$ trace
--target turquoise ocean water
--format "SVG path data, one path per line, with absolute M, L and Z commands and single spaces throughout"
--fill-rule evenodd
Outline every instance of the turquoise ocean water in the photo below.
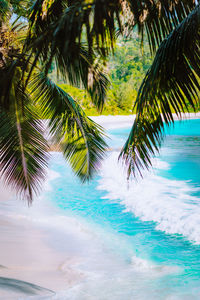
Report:
M 45 195 L 55 207 L 59 208 L 60 214 L 77 219 L 89 232 L 89 238 L 85 241 L 84 260 L 80 262 L 77 268 L 87 275 L 80 284 L 65 291 L 57 299 L 97 300 L 162 299 L 172 300 L 179 299 L 200 299 L 200 120 L 190 120 L 186 121 L 176 121 L 174 127 L 170 129 L 164 142 L 160 154 L 153 162 L 154 168 L 149 172 L 144 172 L 144 179 L 132 180 L 128 182 L 122 166 L 117 160 L 119 149 L 127 138 L 130 129 L 116 129 L 108 131 L 109 143 L 113 150 L 109 153 L 102 165 L 100 173 L 88 184 L 81 185 L 78 179 L 74 176 L 62 157 L 60 153 L 54 153 L 51 162 L 50 168 L 60 176 L 51 181 L 51 191 L 47 191 Z

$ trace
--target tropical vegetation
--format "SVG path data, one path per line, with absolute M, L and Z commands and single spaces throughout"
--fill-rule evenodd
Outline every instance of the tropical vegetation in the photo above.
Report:
M 62 144 L 63 153 L 76 173 L 84 180 L 91 177 L 97 168 L 106 148 L 102 129 L 88 118 L 78 102 L 69 95 L 68 86 L 83 89 L 94 105 L 101 113 L 104 107 L 109 83 L 106 73 L 110 72 L 113 86 L 108 93 L 108 103 L 114 100 L 119 109 L 126 109 L 129 104 L 135 102 L 134 107 L 136 118 L 128 139 L 120 154 L 127 165 L 128 175 L 140 173 L 143 168 L 148 168 L 151 164 L 151 157 L 159 150 L 164 134 L 164 127 L 174 121 L 173 111 L 180 117 L 183 111 L 197 110 L 199 106 L 198 94 L 200 89 L 199 80 L 200 69 L 199 24 L 200 9 L 198 1 L 188 0 L 181 1 L 177 0 L 144 1 L 126 0 L 34 0 L 30 1 L 20 0 L 2 0 L 0 6 L 0 105 L 1 112 L 0 125 L 1 172 L 7 183 L 12 185 L 22 192 L 30 199 L 44 175 L 48 144 L 43 133 L 40 118 L 48 118 L 51 135 Z M 120 53 L 120 47 L 117 43 L 125 43 L 130 40 L 138 43 L 138 37 L 135 38 L 136 29 L 140 40 L 142 52 L 146 53 L 146 38 L 151 52 L 155 57 L 151 65 L 148 56 L 147 69 L 141 71 L 146 74 L 137 93 L 138 81 L 133 78 L 138 76 L 137 72 L 132 73 L 131 60 L 137 66 L 137 57 L 129 57 L 129 53 Z M 123 62 L 125 68 L 117 67 L 115 59 L 110 57 L 115 50 Z M 22 18 L 22 27 L 16 21 L 12 26 L 8 19 L 14 15 Z M 51 72 L 55 68 L 60 87 L 48 76 Z M 109 70 L 108 60 L 112 61 L 114 68 Z M 125 97 L 128 87 L 130 87 L 129 96 Z M 68 83 L 64 88 L 62 82 Z M 118 82 L 123 78 L 123 84 Z M 128 73 L 126 68 L 128 63 Z
M 126 39 L 119 38 L 116 42 L 114 53 L 108 58 L 107 67 L 107 74 L 111 83 L 109 88 L 107 91 L 107 95 L 105 104 L 101 113 L 104 115 L 117 115 L 121 114 L 124 115 L 134 113 L 133 107 L 137 96 L 137 91 L 142 81 L 152 62 L 152 58 L 146 38 L 143 44 L 143 50 L 142 52 L 140 39 L 137 33 L 135 32 L 132 38 Z M 90 98 L 90 97 L 86 91 L 77 87 L 67 85 L 63 80 L 57 79 L 56 69 L 52 66 L 49 76 L 63 89 L 79 102 L 86 114 L 90 116 L 99 115 L 100 112 L 97 111 Z
M 30 203 L 37 192 L 45 176 L 48 159 L 49 140 L 60 144 L 64 156 L 76 174 L 84 181 L 91 178 L 105 152 L 106 144 L 103 138 L 103 129 L 89 118 L 78 103 L 66 92 L 48 78 L 48 63 L 50 58 L 47 53 L 39 53 L 38 35 L 34 26 L 29 27 L 26 20 L 27 12 L 23 5 L 30 5 L 24 1 L 1 2 L 0 49 L 0 148 L 1 175 L 5 182 L 19 192 L 22 197 L 27 199 Z M 63 56 L 62 53 L 57 53 L 58 67 L 59 72 L 65 76 L 71 84 L 82 84 L 87 91 L 97 109 L 101 110 L 104 102 L 108 81 L 97 62 L 90 58 L 87 50 L 83 47 L 79 47 L 79 52 Z M 41 119 L 48 119 L 48 136 L 45 126 Z M 18 14 L 24 16 L 25 20 L 16 19 Z M 14 14 L 15 20 L 12 24 L 8 21 Z

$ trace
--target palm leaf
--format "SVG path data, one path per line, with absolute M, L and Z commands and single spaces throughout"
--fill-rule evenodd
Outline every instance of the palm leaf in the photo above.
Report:
M 66 48 L 62 41 L 58 38 L 56 43 L 56 48 L 54 49 L 55 53 L 54 57 L 56 64 L 57 68 L 65 79 L 70 84 L 74 86 L 80 87 L 84 87 L 87 91 L 91 97 L 93 103 L 99 111 L 102 111 L 104 105 L 106 100 L 106 93 L 109 85 L 109 81 L 105 73 L 102 69 L 102 64 L 98 62 L 95 58 L 95 53 L 90 52 L 85 46 L 78 43 L 72 44 L 70 46 L 70 50 Z
M 118 21 L 118 25 L 120 26 L 120 21 L 119 16 L 121 9 L 121 5 L 119 0 L 105 1 L 100 0 L 90 1 L 76 1 L 54 0 L 51 6 L 44 12 L 44 0 L 37 0 L 32 8 L 30 20 L 31 20 L 31 29 L 36 32 L 37 36 L 43 30 L 52 28 L 54 34 L 59 35 L 68 36 L 64 40 L 66 47 L 72 45 L 77 41 L 87 41 L 89 49 L 93 49 L 94 43 L 98 51 L 102 54 L 108 53 L 106 50 L 113 46 L 113 42 L 115 38 L 116 25 L 115 24 L 115 17 Z M 84 38 L 82 35 L 84 31 Z
M 31 76 L 31 73 L 34 69 L 36 65 L 39 61 L 44 61 L 43 68 L 47 74 L 50 67 L 53 61 L 55 61 L 58 73 L 70 84 L 77 87 L 83 87 L 87 90 L 90 95 L 94 105 L 96 106 L 99 111 L 102 111 L 104 104 L 106 100 L 106 92 L 109 85 L 109 81 L 107 78 L 105 73 L 102 69 L 102 64 L 97 61 L 94 53 L 89 53 L 87 48 L 80 44 L 76 43 L 69 45 L 70 49 L 66 48 L 65 39 L 59 37 L 55 37 L 53 44 L 44 34 L 43 36 L 45 42 L 41 41 L 42 36 L 36 41 L 34 41 L 34 47 L 32 47 L 32 52 L 29 59 L 35 55 L 34 59 L 31 63 L 32 66 L 29 75 L 28 80 Z M 47 47 L 49 50 L 46 54 L 46 49 Z
M 85 18 L 85 13 L 89 4 L 78 2 L 74 1 L 73 5 L 68 5 L 68 1 L 54 0 L 46 12 L 44 12 L 44 1 L 38 0 L 33 7 L 31 14 L 31 22 L 29 34 L 24 48 L 24 52 L 31 51 L 30 61 L 32 57 L 34 57 L 31 70 L 30 75 L 37 63 L 37 62 L 41 61 L 46 74 L 47 74 L 54 60 L 59 74 L 71 85 L 79 87 L 84 87 L 90 95 L 93 102 L 99 111 L 101 112 L 106 98 L 106 92 L 109 82 L 104 71 L 101 57 L 97 58 L 96 50 L 89 44 L 79 36 L 78 35 L 83 33 L 80 18 Z M 82 10 L 82 4 L 84 4 L 84 9 Z
M 44 114 L 43 117 L 50 119 L 49 124 L 51 136 L 52 134 L 55 142 L 61 145 L 64 156 L 70 164 L 73 170 L 79 177 L 83 181 L 90 179 L 97 170 L 104 155 L 105 150 L 107 146 L 103 138 L 104 134 L 102 128 L 85 115 L 85 114 L 79 105 L 74 101 L 72 97 L 57 86 L 42 73 L 35 76 L 35 77 L 31 82 L 31 89 L 36 100 Z
M 167 39 L 162 42 L 158 50 L 152 65 L 145 78 L 139 90 L 136 102 L 137 115 L 127 142 L 122 150 L 121 154 L 128 166 L 128 173 L 136 173 L 144 168 L 148 168 L 151 164 L 151 157 L 158 152 L 164 134 L 165 124 L 168 125 L 174 121 L 173 111 L 180 119 L 183 111 L 188 111 L 191 107 L 195 110 L 198 109 L 200 104 L 199 99 L 200 83 L 199 85 L 200 69 L 200 25 L 199 20 L 200 6 L 197 6 L 195 10 L 189 14 L 187 18 L 169 35 Z
M 5 182 L 19 192 L 22 198 L 25 198 L 30 203 L 37 192 L 44 177 L 47 164 L 47 144 L 43 136 L 43 131 L 41 123 L 33 113 L 33 107 L 29 107 L 30 100 L 23 87 L 19 85 L 17 79 L 17 83 L 13 81 L 10 92 L 10 97 L 13 101 L 9 108 L 6 111 L 4 107 L 0 106 L 0 172 Z
M 131 20 L 128 25 L 131 31 L 134 25 L 138 25 L 138 30 L 142 37 L 143 37 L 145 33 L 147 34 L 150 47 L 151 51 L 155 52 L 156 48 L 159 46 L 163 39 L 167 37 L 173 29 L 177 27 L 187 16 L 195 7 L 197 1 L 189 0 L 180 1 L 168 0 L 153 1 L 149 0 L 140 1 L 128 0 L 130 6 L 130 10 L 133 16 Z
M 151 49 L 154 51 L 161 41 L 169 34 L 172 29 L 180 23 L 195 6 L 194 0 L 175 1 L 175 0 L 149 1 L 151 0 L 140 1 L 126 0 L 128 1 L 115 0 L 103 1 L 105 0 L 77 1 L 56 0 L 52 1 L 36 0 L 31 10 L 29 34 L 24 49 L 26 53 L 31 50 L 30 59 L 34 57 L 29 78 L 37 62 L 41 60 L 47 74 L 53 61 L 56 61 L 57 69 L 66 80 L 71 84 L 79 87 L 82 85 L 89 92 L 94 103 L 101 112 L 105 101 L 106 90 L 108 85 L 108 81 L 105 75 L 101 70 L 100 64 L 95 62 L 97 55 L 102 63 L 113 49 L 115 43 L 117 30 L 121 33 L 128 26 L 131 31 L 136 25 L 143 38 L 144 33 L 147 33 Z
M 153 52 L 160 43 L 195 7 L 195 0 L 189 0 L 179 1 L 175 0 L 165 0 L 155 1 L 147 0 L 141 1 L 129 0 L 125 1 L 115 0 L 68 1 L 62 0 L 54 0 L 49 8 L 44 12 L 44 0 L 37 0 L 32 8 L 31 15 L 31 28 L 34 29 L 37 35 L 41 35 L 48 27 L 48 31 L 51 35 L 51 42 L 58 35 L 63 38 L 63 42 L 67 48 L 76 41 L 81 41 L 86 40 L 89 49 L 97 50 L 100 55 L 104 56 L 108 56 L 115 42 L 116 31 L 123 33 L 127 26 L 131 32 L 133 27 L 137 26 L 138 30 L 142 37 L 146 32 Z M 53 30 L 52 25 L 55 26 Z

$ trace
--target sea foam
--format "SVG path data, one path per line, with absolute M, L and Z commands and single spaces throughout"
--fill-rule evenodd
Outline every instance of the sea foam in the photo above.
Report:
M 106 197 L 114 201 L 118 201 L 126 207 L 126 211 L 131 212 L 143 221 L 152 221 L 156 223 L 155 227 L 157 230 L 161 230 L 169 234 L 180 234 L 192 241 L 199 244 L 200 242 L 200 221 L 199 217 L 200 213 L 200 202 L 198 197 L 191 195 L 200 190 L 200 189 L 193 186 L 191 182 L 185 181 L 172 180 L 156 175 L 156 169 L 167 169 L 171 167 L 168 164 L 157 159 L 154 160 L 154 170 L 151 172 L 146 172 L 143 179 L 133 179 L 128 182 L 126 178 L 126 173 L 122 166 L 117 160 L 118 154 L 117 152 L 113 152 L 103 163 L 98 189 L 107 191 Z

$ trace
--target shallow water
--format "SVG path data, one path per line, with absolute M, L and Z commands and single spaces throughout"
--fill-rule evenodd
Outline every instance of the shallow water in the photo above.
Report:
M 131 180 L 127 182 L 125 172 L 117 160 L 119 147 L 122 146 L 129 132 L 129 129 L 116 129 L 109 132 L 110 139 L 109 143 L 113 150 L 104 161 L 100 172 L 90 184 L 81 185 L 79 180 L 75 177 L 59 153 L 54 153 L 50 168 L 61 176 L 51 181 L 51 190 L 43 195 L 48 199 L 58 208 L 60 215 L 74 217 L 81 225 L 81 230 L 88 236 L 85 240 L 85 249 L 76 249 L 81 253 L 83 260 L 75 267 L 86 275 L 83 280 L 77 285 L 70 289 L 57 294 L 54 299 L 66 299 L 87 300 L 91 299 L 104 300 L 111 299 L 115 300 L 128 299 L 164 299 L 168 300 L 183 299 L 200 299 L 200 143 L 200 120 L 191 120 L 183 122 L 176 121 L 174 127 L 169 130 L 159 156 L 154 159 L 154 168 L 149 172 L 145 172 L 143 180 Z

